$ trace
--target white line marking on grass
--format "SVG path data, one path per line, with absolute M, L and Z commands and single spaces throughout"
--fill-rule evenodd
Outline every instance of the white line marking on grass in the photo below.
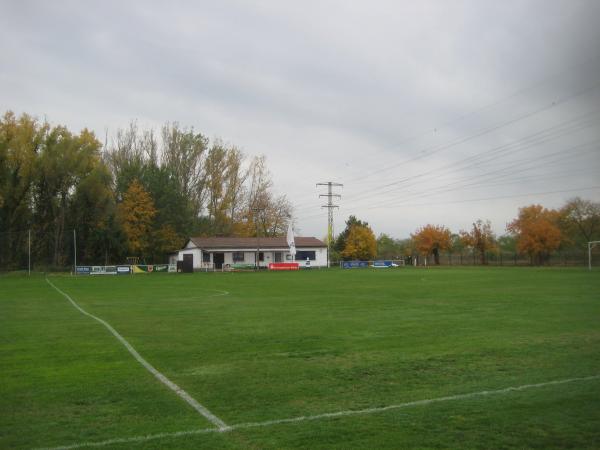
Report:
M 380 407 L 369 408 L 360 410 L 350 410 L 327 413 L 309 416 L 304 416 L 253 423 L 243 423 L 230 426 L 231 430 L 232 429 L 269 426 L 279 424 L 309 421 L 347 416 L 371 414 L 385 411 L 448 401 L 464 399 L 483 396 L 503 394 L 515 391 L 520 391 L 528 389 L 568 383 L 579 381 L 584 381 L 600 379 L 600 375 L 593 376 L 553 381 L 535 384 L 531 384 L 514 387 L 509 387 L 497 390 L 489 390 L 421 400 L 414 401 Z M 222 431 L 229 431 L 227 429 Z
M 205 291 L 217 292 L 216 294 L 206 295 L 201 296 L 179 297 L 169 297 L 165 299 L 167 300 L 206 300 L 204 299 L 230 295 L 230 292 L 222 290 L 216 289 L 209 289 Z
M 228 425 L 202 405 L 176 384 L 169 379 L 155 368 L 138 353 L 128 341 L 124 338 L 107 322 L 89 313 L 82 308 L 67 294 L 61 290 L 46 278 L 46 280 L 55 290 L 61 294 L 79 311 L 83 314 L 97 321 L 106 327 L 125 347 L 136 360 L 161 382 L 174 392 L 191 406 L 198 412 L 221 430 L 227 429 Z
M 211 297 L 217 297 L 229 295 L 230 293 L 227 291 L 217 289 L 213 289 L 211 290 L 216 291 L 220 293 L 209 296 Z
M 456 395 L 426 399 L 379 407 L 370 408 L 359 410 L 348 410 L 314 415 L 272 420 L 267 421 L 242 423 L 218 428 L 209 428 L 167 433 L 163 433 L 125 438 L 118 438 L 102 441 L 77 443 L 65 446 L 42 448 L 36 450 L 69 450 L 87 447 L 100 447 L 113 444 L 144 442 L 154 440 L 212 433 L 225 433 L 241 429 L 265 427 L 281 424 L 320 420 L 346 416 L 374 414 L 391 410 L 442 402 L 479 397 L 504 394 L 535 388 L 564 384 L 581 381 L 587 381 L 600 379 L 600 375 L 574 378 L 511 387 L 495 390 L 488 390 Z
M 166 438 L 175 438 L 203 434 L 222 432 L 222 430 L 215 428 L 207 428 L 205 429 L 201 429 L 185 431 L 160 433 L 149 435 L 124 438 L 116 438 L 103 441 L 89 442 L 83 442 L 55 447 L 39 448 L 35 450 L 70 450 L 89 447 L 100 447 L 117 444 L 137 443 L 144 442 Z

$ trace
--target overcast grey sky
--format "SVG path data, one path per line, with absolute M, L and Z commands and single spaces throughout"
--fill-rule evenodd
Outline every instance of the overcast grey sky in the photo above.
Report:
M 140 127 L 157 127 L 172 120 L 240 147 L 250 155 L 265 154 L 278 192 L 285 193 L 296 206 L 296 226 L 303 235 L 325 236 L 327 220 L 315 184 L 326 180 L 344 183 L 336 216 L 336 232 L 351 213 L 371 224 L 375 232 L 403 238 L 425 223 L 448 225 L 453 232 L 468 228 L 475 219 L 489 219 L 500 235 L 521 206 L 537 203 L 556 208 L 573 195 L 600 201 L 600 1 L 553 0 L 533 1 L 274 1 L 162 2 L 140 1 L 0 1 L 0 108 L 39 116 L 72 129 L 91 128 L 103 140 L 106 128 L 110 133 L 136 119 Z

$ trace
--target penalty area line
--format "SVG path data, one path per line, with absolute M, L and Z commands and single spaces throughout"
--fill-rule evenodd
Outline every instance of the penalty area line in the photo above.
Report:
M 184 390 L 160 372 L 139 354 L 132 345 L 107 322 L 100 318 L 89 313 L 79 306 L 71 297 L 56 286 L 46 277 L 47 283 L 63 296 L 80 312 L 84 315 L 89 317 L 99 322 L 110 331 L 116 339 L 120 341 L 123 345 L 136 360 L 157 379 L 171 390 L 204 417 L 216 426 L 221 430 L 228 428 L 228 425 L 202 405 Z
M 174 438 L 213 433 L 225 433 L 243 429 L 266 427 L 282 424 L 289 424 L 301 422 L 323 420 L 340 417 L 373 414 L 393 410 L 449 401 L 506 394 L 537 388 L 600 379 L 600 375 L 572 378 L 510 387 L 494 390 L 487 390 L 441 397 L 420 400 L 358 410 L 349 410 L 266 421 L 242 423 L 218 428 L 209 428 L 175 432 L 169 432 L 125 438 L 116 438 L 103 441 L 87 442 L 82 442 L 63 446 L 39 448 L 35 450 L 71 450 L 89 447 L 101 447 L 114 444 L 136 443 L 167 438 Z

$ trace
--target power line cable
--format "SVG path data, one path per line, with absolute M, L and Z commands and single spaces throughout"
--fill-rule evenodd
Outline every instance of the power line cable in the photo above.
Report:
M 566 149 L 562 149 L 556 152 L 541 157 L 537 156 L 529 157 L 516 161 L 509 165 L 495 170 L 474 176 L 470 176 L 444 185 L 424 190 L 418 193 L 405 192 L 404 195 L 412 196 L 412 199 L 417 198 L 422 198 L 440 193 L 440 191 L 447 192 L 458 190 L 464 186 L 455 186 L 458 184 L 471 181 L 475 178 L 483 178 L 490 175 L 499 174 L 503 175 L 508 174 L 519 173 L 530 169 L 531 166 L 522 167 L 516 170 L 514 168 L 520 166 L 525 163 L 532 163 L 536 168 L 550 163 L 555 163 L 573 157 L 573 153 L 569 153 L 565 154 L 565 152 L 587 152 L 595 148 L 586 148 L 590 145 L 600 142 L 600 139 L 590 142 Z M 403 200 L 400 204 L 395 203 L 391 204 L 386 202 L 381 205 L 389 206 L 400 206 L 407 200 Z M 356 207 L 360 207 L 358 204 Z M 511 170 L 511 172 L 506 171 Z
M 451 173 L 456 170 L 463 170 L 473 167 L 479 166 L 483 163 L 488 164 L 502 156 L 518 152 L 567 135 L 595 124 L 591 121 L 599 115 L 600 110 L 595 111 L 589 112 L 562 123 L 549 127 L 524 137 L 521 141 L 512 142 L 495 147 L 485 152 L 481 152 L 458 161 L 453 162 L 439 168 L 431 169 L 409 177 L 404 177 L 394 182 L 385 184 L 380 187 L 370 189 L 354 196 L 350 195 L 346 198 L 351 202 L 356 201 L 369 196 L 371 192 L 381 195 L 392 192 L 397 192 L 396 188 L 381 192 L 383 191 L 378 190 L 382 187 L 389 187 L 402 184 L 409 182 L 413 183 L 420 178 L 442 171 L 442 174 L 447 173 Z M 302 211 L 313 207 L 296 208 L 296 212 Z
M 489 127 L 483 128 L 470 135 L 456 139 L 448 143 L 441 145 L 436 145 L 417 150 L 417 155 L 411 158 L 406 159 L 398 163 L 389 164 L 382 168 L 362 177 L 356 178 L 353 181 L 357 183 L 370 176 L 394 169 L 402 165 L 417 161 L 426 158 L 443 151 L 456 146 L 511 125 L 545 112 L 594 90 L 600 86 L 600 81 L 596 81 L 593 85 L 588 86 L 576 92 L 553 101 L 537 109 L 499 123 Z M 371 191 L 380 187 L 370 189 Z
M 480 153 L 448 164 L 439 168 L 431 169 L 417 174 L 402 178 L 394 182 L 382 185 L 381 187 L 389 187 L 415 181 L 426 176 L 435 174 L 442 170 L 442 174 L 447 173 L 451 173 L 455 170 L 464 170 L 473 167 L 481 166 L 483 161 L 486 165 L 500 157 L 521 151 L 564 136 L 596 124 L 587 121 L 561 130 L 554 129 L 552 133 L 542 135 L 555 127 L 551 127 L 528 136 L 524 140 L 508 143 L 494 148 L 484 153 Z M 355 201 L 370 195 L 371 192 L 376 192 L 377 196 L 390 192 L 396 192 L 396 189 L 391 189 L 383 192 L 377 189 L 371 189 L 354 196 L 350 195 L 346 197 L 349 201 Z M 470 164 L 459 167 L 466 162 Z M 488 158 L 487 162 L 482 159 Z M 594 113 L 598 115 L 598 111 Z

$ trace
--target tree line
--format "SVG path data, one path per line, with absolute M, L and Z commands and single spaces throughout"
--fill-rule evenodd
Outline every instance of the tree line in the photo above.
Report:
M 140 130 L 135 122 L 117 131 L 111 142 L 102 144 L 87 128 L 76 134 L 63 126 L 55 126 L 26 114 L 18 116 L 9 111 L 0 120 L 0 268 L 26 267 L 30 232 L 33 259 L 48 266 L 65 267 L 72 263 L 75 229 L 78 260 L 90 264 L 123 262 L 130 255 L 148 263 L 163 262 L 168 254 L 182 247 L 188 236 L 275 236 L 284 234 L 292 213 L 292 207 L 285 195 L 276 195 L 264 155 L 250 157 L 237 147 L 216 139 L 210 140 L 202 134 L 174 123 L 165 123 L 157 133 L 154 129 Z
M 442 225 L 428 224 L 419 228 L 406 239 L 395 239 L 385 233 L 376 238 L 368 223 L 351 216 L 346 222 L 346 227 L 334 242 L 332 259 L 352 260 L 401 259 L 420 256 L 433 258 L 433 264 L 440 264 L 440 252 L 469 253 L 476 254 L 482 264 L 487 264 L 489 255 L 503 251 L 527 255 L 532 265 L 542 265 L 548 261 L 554 251 L 586 251 L 588 241 L 600 240 L 600 203 L 576 197 L 566 202 L 560 209 L 549 209 L 537 204 L 526 206 L 519 209 L 518 216 L 506 226 L 506 234 L 498 237 L 493 231 L 490 220 L 477 220 L 473 222 L 471 228 L 454 233 L 448 228 Z

